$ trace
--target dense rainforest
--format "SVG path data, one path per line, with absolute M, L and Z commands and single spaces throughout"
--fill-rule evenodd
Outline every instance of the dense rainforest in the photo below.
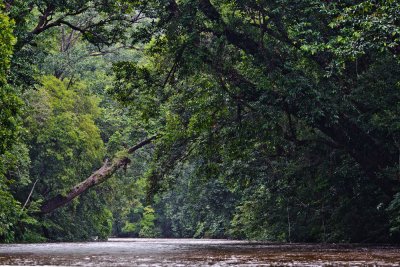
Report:
M 300 242 L 400 242 L 400 2 L 393 0 L 294 0 L 114 0 L 4 0 L 0 5 L 0 242 L 28 242 L 105 239 L 109 236 L 223 238 Z

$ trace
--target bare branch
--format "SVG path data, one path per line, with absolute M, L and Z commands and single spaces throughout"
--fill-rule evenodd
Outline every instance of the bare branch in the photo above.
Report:
M 33 185 L 29 194 L 22 208 L 22 210 L 24 210 L 27 204 L 28 204 L 32 194 L 36 185 L 38 181 L 39 180 L 36 180 Z

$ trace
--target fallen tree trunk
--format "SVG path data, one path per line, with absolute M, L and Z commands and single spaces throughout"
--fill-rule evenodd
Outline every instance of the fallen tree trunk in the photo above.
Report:
M 66 204 L 70 202 L 77 197 L 86 191 L 90 188 L 101 183 L 102 183 L 112 176 L 118 169 L 125 166 L 130 163 L 130 159 L 127 157 L 123 157 L 110 161 L 106 160 L 102 167 L 97 170 L 85 180 L 71 188 L 66 195 L 59 194 L 43 203 L 40 209 L 40 213 L 44 214 L 49 213 Z M 127 154 L 131 154 L 142 147 L 152 142 L 157 136 L 153 136 L 149 138 L 144 140 L 132 147 L 127 150 Z

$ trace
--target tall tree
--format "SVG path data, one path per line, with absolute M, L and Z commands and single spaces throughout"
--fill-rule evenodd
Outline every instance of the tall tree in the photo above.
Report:
M 9 187 L 13 180 L 7 179 L 5 175 L 8 170 L 14 167 L 13 149 L 18 135 L 18 129 L 20 126 L 20 122 L 19 118 L 21 105 L 21 100 L 13 87 L 7 83 L 7 79 L 14 46 L 16 40 L 13 34 L 14 23 L 4 11 L 4 7 L 0 3 L 0 240 L 10 242 L 14 239 L 15 233 L 15 226 L 22 217 L 22 212 L 20 204 L 10 192 Z

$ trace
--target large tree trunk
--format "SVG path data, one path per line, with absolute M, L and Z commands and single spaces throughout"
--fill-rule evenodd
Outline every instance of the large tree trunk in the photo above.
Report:
M 97 170 L 85 180 L 71 188 L 67 194 L 63 195 L 59 194 L 52 198 L 44 202 L 39 211 L 43 214 L 49 213 L 60 207 L 61 207 L 68 203 L 86 191 L 90 188 L 101 183 L 105 181 L 113 175 L 120 168 L 125 166 L 130 163 L 130 159 L 127 157 L 123 157 L 121 158 L 115 159 L 110 162 L 107 159 L 101 168 Z M 147 139 L 128 149 L 127 153 L 131 154 L 140 148 L 152 142 L 157 136 L 153 136 Z

